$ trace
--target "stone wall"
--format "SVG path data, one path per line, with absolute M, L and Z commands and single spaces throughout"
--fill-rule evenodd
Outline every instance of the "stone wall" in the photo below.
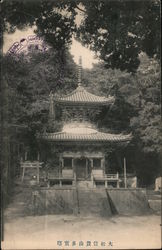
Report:
M 76 193 L 74 189 L 49 189 L 45 188 L 38 191 L 34 191 L 33 193 L 32 202 L 32 209 L 35 214 L 71 214 L 76 213 L 75 208 L 76 210 L 76 203 L 75 205 L 76 199 Z
M 109 189 L 102 188 L 98 189 L 91 188 L 81 189 L 70 188 L 42 188 L 37 190 L 33 192 L 32 197 L 32 213 L 39 215 L 44 214 L 76 214 L 80 213 L 85 215 L 87 210 L 89 215 L 91 211 L 96 214 L 98 210 L 98 216 L 106 215 L 110 216 L 115 214 L 124 215 L 140 215 L 150 213 L 151 211 L 146 195 L 146 191 L 143 189 Z M 105 211 L 105 213 L 102 212 Z
M 123 215 L 137 215 L 149 213 L 151 211 L 149 205 L 146 195 L 146 190 L 144 189 L 126 189 L 122 188 L 124 189 L 107 189 L 108 198 L 109 198 L 117 213 Z

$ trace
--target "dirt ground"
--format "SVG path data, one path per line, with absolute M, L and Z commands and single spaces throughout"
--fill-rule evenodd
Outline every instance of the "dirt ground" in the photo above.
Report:
M 161 245 L 161 217 L 158 215 L 136 216 L 129 217 L 123 216 L 117 216 L 105 219 L 106 218 L 94 217 L 81 218 L 68 215 L 48 215 L 44 216 L 30 216 L 5 219 L 4 234 L 4 241 L 2 244 L 2 249 L 69 249 L 136 249 L 154 249 L 152 248 L 160 249 Z

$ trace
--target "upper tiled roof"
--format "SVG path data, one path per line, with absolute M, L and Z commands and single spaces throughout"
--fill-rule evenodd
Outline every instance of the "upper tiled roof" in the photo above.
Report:
M 103 142 L 123 142 L 130 141 L 132 137 L 131 134 L 126 135 L 120 134 L 112 134 L 100 132 L 98 132 L 87 134 L 79 134 L 63 132 L 59 132 L 57 133 L 45 133 L 40 136 L 40 138 L 48 140 L 57 142 L 58 141 L 62 142 L 71 141 L 82 141 Z
M 73 92 L 67 95 L 61 97 L 57 97 L 55 100 L 56 102 L 63 103 L 72 103 L 89 104 L 97 104 L 104 105 L 109 103 L 113 103 L 114 101 L 114 97 L 110 96 L 106 98 L 106 97 L 97 96 L 93 94 L 90 93 L 83 88 L 85 87 L 79 86 Z

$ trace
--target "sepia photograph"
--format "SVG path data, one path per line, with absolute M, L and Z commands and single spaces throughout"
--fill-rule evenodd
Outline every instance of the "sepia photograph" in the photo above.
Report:
M 160 55 L 161 35 L 161 4 L 159 0 L 1 0 L 1 87 L 0 91 L 1 131 L 1 246 L 2 250 L 49 250 L 68 249 L 72 250 L 89 249 L 161 249 L 162 245 L 161 231 L 162 159 L 161 94 L 161 59 Z

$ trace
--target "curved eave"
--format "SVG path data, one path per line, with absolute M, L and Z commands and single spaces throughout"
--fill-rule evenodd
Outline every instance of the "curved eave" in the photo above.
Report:
M 104 101 L 96 102 L 98 101 L 93 102 L 95 101 L 92 102 L 88 101 L 73 101 L 63 100 L 59 99 L 61 100 L 55 100 L 56 105 L 57 104 L 68 105 L 72 106 L 73 105 L 87 106 L 85 105 L 90 106 L 97 106 L 95 105 L 99 106 L 103 106 L 110 105 L 114 103 L 114 100 Z
M 42 134 L 37 138 L 42 139 L 49 141 L 56 142 L 97 142 L 101 143 L 112 142 L 118 143 L 119 142 L 125 142 L 129 143 L 132 138 L 132 135 L 130 134 L 126 135 L 120 134 L 113 134 L 103 133 L 99 132 L 91 134 L 75 134 L 63 132 L 59 132 L 61 133 L 48 133 Z
M 115 98 L 113 96 L 105 97 L 99 96 L 92 94 L 87 91 L 81 86 L 78 87 L 78 88 L 71 93 L 67 95 L 60 97 L 55 97 L 54 100 L 55 103 L 66 104 L 75 105 L 73 104 L 84 105 L 106 105 L 114 103 Z

